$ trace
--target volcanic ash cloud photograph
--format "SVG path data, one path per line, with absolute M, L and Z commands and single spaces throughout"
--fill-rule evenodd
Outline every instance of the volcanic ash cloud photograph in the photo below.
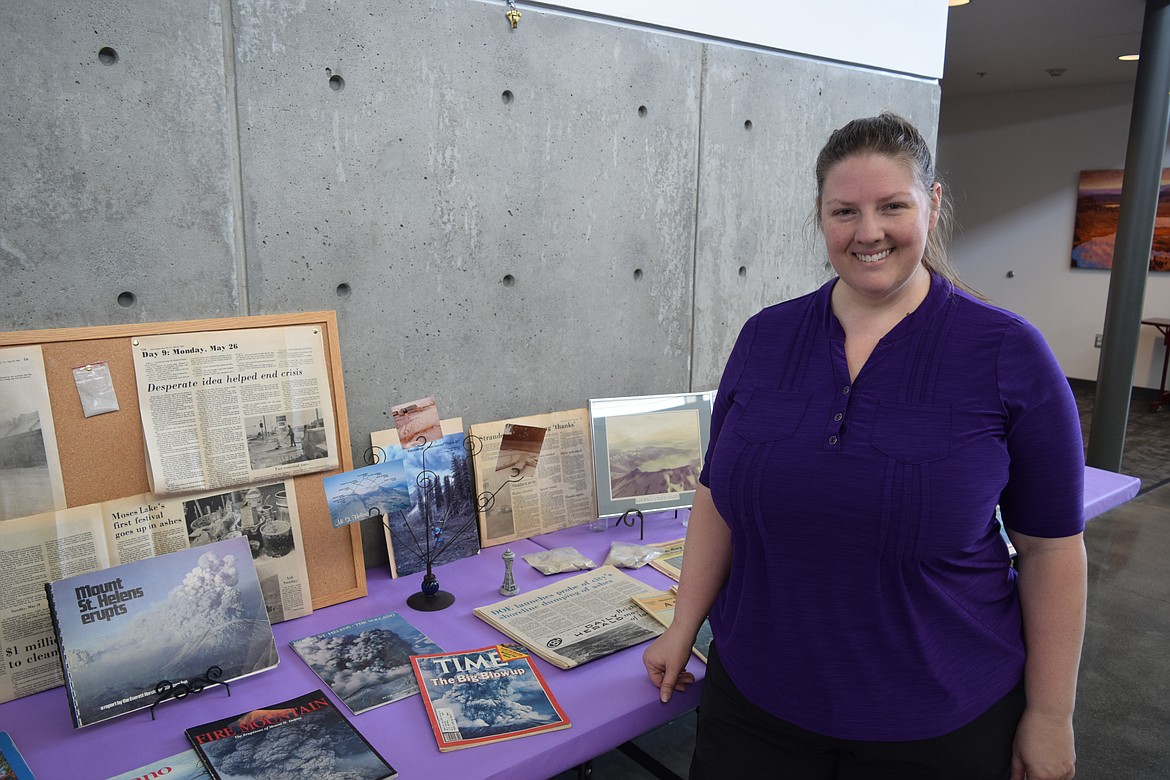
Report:
M 101 623 L 80 624 L 76 614 L 69 632 L 76 641 L 64 641 L 70 681 L 76 691 L 82 722 L 98 720 L 151 704 L 151 697 L 100 711 L 99 706 L 150 690 L 161 680 L 177 681 L 205 673 L 211 665 L 221 666 L 225 681 L 273 666 L 278 662 L 274 639 L 245 538 L 239 537 L 212 545 L 162 556 L 88 575 L 93 581 L 121 576 L 127 589 L 142 588 L 143 598 L 125 602 L 129 612 Z

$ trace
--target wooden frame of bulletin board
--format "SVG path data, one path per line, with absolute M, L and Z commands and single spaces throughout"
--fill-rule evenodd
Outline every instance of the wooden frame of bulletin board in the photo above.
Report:
M 0 346 L 39 345 L 42 350 L 68 507 L 83 505 L 150 492 L 131 341 L 134 337 L 225 330 L 311 325 L 322 328 L 326 370 L 330 382 L 340 468 L 294 477 L 313 606 L 319 608 L 368 595 L 359 524 L 333 528 L 322 484 L 323 477 L 353 469 L 335 311 L 320 312 L 0 333 Z M 75 367 L 100 362 L 108 363 L 120 411 L 84 418 L 72 372 Z

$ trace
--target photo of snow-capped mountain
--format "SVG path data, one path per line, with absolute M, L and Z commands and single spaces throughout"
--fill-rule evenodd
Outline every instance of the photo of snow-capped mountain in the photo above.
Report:
M 634 415 L 609 417 L 605 420 L 609 471 L 610 497 L 614 499 L 695 491 L 702 466 L 702 451 L 699 413 L 695 410 L 685 409 Z

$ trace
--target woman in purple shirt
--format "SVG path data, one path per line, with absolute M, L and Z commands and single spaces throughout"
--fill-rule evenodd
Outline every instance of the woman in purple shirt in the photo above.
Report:
M 644 652 L 645 665 L 664 702 L 695 679 L 685 669 L 695 632 L 709 612 L 715 638 L 701 701 L 691 777 L 1022 779 L 1072 778 L 1074 771 L 1072 716 L 1084 620 L 1086 565 L 1083 541 L 1083 450 L 1078 416 L 1068 383 L 1040 333 L 1022 319 L 972 296 L 958 281 L 945 256 L 946 208 L 929 149 L 915 127 L 893 114 L 853 121 L 833 134 L 817 159 L 817 218 L 836 277 L 814 293 L 767 308 L 746 322 L 725 368 L 713 414 L 711 442 L 688 528 L 686 558 L 673 625 Z M 1019 558 L 1013 570 L 996 518 L 997 505 Z

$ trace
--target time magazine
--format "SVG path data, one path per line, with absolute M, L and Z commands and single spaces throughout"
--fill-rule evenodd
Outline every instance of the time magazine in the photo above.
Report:
M 445 752 L 568 728 L 571 724 L 530 657 L 517 645 L 493 646 L 473 650 L 412 656 L 411 661 L 439 750 Z

